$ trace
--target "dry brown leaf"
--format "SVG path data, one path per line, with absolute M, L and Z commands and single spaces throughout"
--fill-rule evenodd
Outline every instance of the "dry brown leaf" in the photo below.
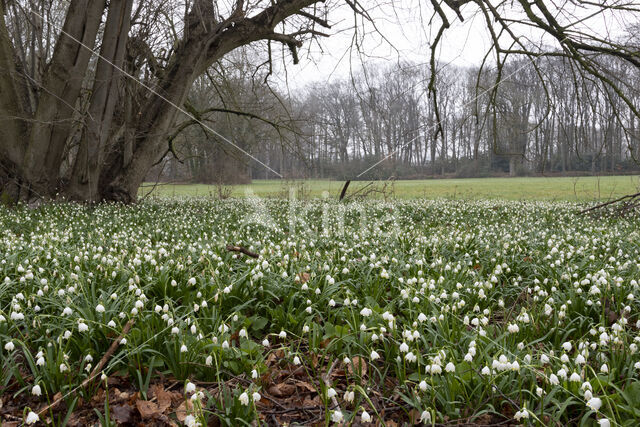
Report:
M 132 422 L 133 409 L 131 406 L 124 404 L 126 405 L 116 405 L 112 406 L 111 411 L 110 409 L 112 419 L 119 424 L 128 424 Z
M 310 279 L 310 274 L 306 272 L 301 272 L 303 273 L 299 273 L 300 281 L 302 284 L 307 283 Z
M 296 392 L 296 386 L 291 384 L 282 383 L 276 384 L 268 388 L 269 393 L 276 397 L 288 397 L 292 395 Z
M 161 386 L 155 390 L 155 394 L 157 401 L 159 412 L 163 413 L 171 406 L 172 398 L 172 393 L 166 392 Z
M 358 356 L 354 356 L 351 361 L 347 366 L 347 370 L 350 375 L 357 374 L 365 377 L 367 373 L 367 365 L 364 359 Z
M 297 381 L 296 384 L 296 386 L 307 389 L 310 392 L 315 392 L 317 391 L 315 387 L 311 384 L 307 382 L 303 381 Z
M 393 421 L 395 420 L 384 420 L 385 424 L 385 427 L 396 427 L 398 426 L 397 422 Z
M 420 419 L 421 415 L 421 414 L 418 410 L 414 408 L 409 412 L 409 416 L 410 422 L 412 425 L 416 425 L 421 423 Z
M 158 406 L 155 402 L 140 400 L 136 401 L 136 407 L 138 411 L 143 419 L 156 418 L 163 412 L 159 410 Z
M 193 410 L 193 406 L 190 400 L 186 400 L 188 401 L 183 401 L 179 407 L 175 411 L 177 419 L 182 423 L 183 423 L 187 416 L 189 412 Z

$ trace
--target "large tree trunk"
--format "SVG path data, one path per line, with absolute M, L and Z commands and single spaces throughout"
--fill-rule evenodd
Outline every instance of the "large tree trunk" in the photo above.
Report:
M 283 0 L 266 4 L 261 12 L 251 9 L 251 17 L 243 0 L 236 0 L 234 10 L 228 18 L 218 16 L 212 0 L 195 0 L 185 17 L 183 35 L 174 45 L 164 68 L 158 65 L 151 50 L 142 39 L 130 40 L 133 0 L 80 0 L 71 0 L 66 8 L 65 20 L 41 83 L 35 89 L 22 67 L 22 60 L 17 57 L 5 23 L 4 2 L 0 1 L 0 117 L 6 118 L 0 127 L 0 187 L 4 199 L 28 200 L 33 197 L 54 198 L 60 195 L 78 201 L 114 200 L 131 203 L 137 199 L 138 189 L 148 172 L 167 152 L 167 140 L 194 80 L 216 61 L 234 49 L 258 40 L 270 39 L 286 44 L 297 59 L 296 49 L 300 44 L 296 37 L 313 31 L 305 28 L 290 35 L 273 32 L 276 26 L 319 0 Z M 94 67 L 90 60 L 99 38 L 100 54 Z M 303 18 L 325 25 L 308 13 L 302 13 Z M 30 90 L 39 96 L 31 103 Z M 132 75 L 145 80 L 133 82 Z M 154 4 L 138 3 L 138 8 Z

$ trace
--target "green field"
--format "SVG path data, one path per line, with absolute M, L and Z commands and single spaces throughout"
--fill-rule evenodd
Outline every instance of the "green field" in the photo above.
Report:
M 528 200 L 577 200 L 581 201 L 604 200 L 638 191 L 640 186 L 640 178 L 636 175 L 630 176 L 584 177 L 551 177 L 450 179 L 406 180 L 395 181 L 392 194 L 397 198 L 409 199 L 414 198 L 483 199 Z M 309 197 L 320 197 L 327 193 L 332 197 L 337 197 L 345 181 L 313 180 L 302 181 L 268 180 L 254 180 L 252 184 L 228 187 L 233 197 L 241 197 L 252 194 L 261 197 L 281 197 L 289 195 L 289 188 L 303 189 L 303 194 Z M 195 184 L 158 184 L 154 189 L 152 183 L 146 183 L 141 189 L 140 195 L 146 195 L 153 187 L 152 196 L 217 196 L 218 189 L 215 185 Z M 352 193 L 368 183 L 368 181 L 352 182 L 348 193 Z M 382 188 L 383 182 L 378 182 L 378 187 Z

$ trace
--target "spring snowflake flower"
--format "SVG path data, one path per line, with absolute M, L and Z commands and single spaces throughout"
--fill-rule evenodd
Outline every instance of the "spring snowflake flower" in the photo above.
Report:
M 88 331 L 89 328 L 87 324 L 83 322 L 82 322 L 78 324 L 78 328 L 79 332 L 84 332 Z
M 265 347 L 269 347 L 270 344 L 267 338 L 265 338 L 262 342 L 261 344 Z
M 73 312 L 71 308 L 69 307 L 65 307 L 63 310 L 62 315 L 65 316 L 70 316 L 72 313 Z
M 419 384 L 419 389 L 422 391 L 426 391 L 427 389 L 427 385 L 426 381 L 422 380 Z
M 34 424 L 39 421 L 39 416 L 35 413 L 32 411 L 30 411 L 27 416 L 25 423 L 28 425 Z
M 41 387 L 37 384 L 33 386 L 31 391 L 32 395 L 37 396 L 41 396 L 42 392 Z
M 601 366 L 600 371 L 603 373 L 609 373 L 609 369 L 607 364 L 606 363 Z
M 528 419 L 529 417 L 529 413 L 527 409 L 525 408 L 524 408 L 521 410 L 516 412 L 513 418 L 519 421 L 522 419 Z
M 363 410 L 362 414 L 361 415 L 361 421 L 367 423 L 371 422 L 371 416 L 365 411 L 367 410 Z
M 188 381 L 185 387 L 185 393 L 190 394 L 188 393 L 192 393 L 196 391 L 196 385 Z
M 180 352 L 183 353 L 187 352 L 188 350 L 187 346 L 183 344 L 180 349 Z
M 332 398 L 336 396 L 337 394 L 336 390 L 334 388 L 330 387 L 327 391 L 327 396 L 328 398 Z
M 447 372 L 455 372 L 455 365 L 451 362 L 450 362 L 446 365 L 445 370 Z
M 361 316 L 367 317 L 371 315 L 372 314 L 372 310 L 366 307 L 360 311 Z
M 399 347 L 400 352 L 407 353 L 409 349 L 408 345 L 404 342 Z
M 570 352 L 572 348 L 572 344 L 569 342 L 564 342 L 562 345 L 563 349 L 567 352 Z
M 427 424 L 431 423 L 431 413 L 426 410 L 425 410 L 421 413 L 420 420 L 421 422 L 425 424 Z
M 343 398 L 346 402 L 351 403 L 353 402 L 355 398 L 355 394 L 354 391 L 346 391 L 343 397 Z
M 405 356 L 405 358 L 408 362 L 412 363 L 416 361 L 417 359 L 417 358 L 412 352 L 408 352 Z
M 98 304 L 95 308 L 96 312 L 99 313 L 103 313 L 105 312 L 105 308 L 102 304 Z
M 249 402 L 249 397 L 247 393 L 245 392 L 244 392 L 240 394 L 239 399 L 240 403 L 245 406 L 248 406 Z
M 611 423 L 610 423 L 609 419 L 605 418 L 603 418 L 598 420 L 598 424 L 602 427 L 610 427 Z
M 552 373 L 549 377 L 549 383 L 552 385 L 557 385 L 559 384 L 559 380 L 557 376 L 556 375 Z
M 374 350 L 373 349 L 370 355 L 371 360 L 376 360 L 380 358 L 380 355 Z
M 184 422 L 185 426 L 190 427 L 201 427 L 201 423 L 198 422 L 196 418 L 192 415 L 187 415 L 184 420 Z
M 287 333 L 283 330 L 279 333 L 279 338 L 284 339 L 287 337 Z
M 260 401 L 261 397 L 261 396 L 258 392 L 254 392 L 252 395 L 252 399 L 255 403 L 256 402 Z
M 15 346 L 12 341 L 10 341 L 6 343 L 4 347 L 6 351 L 13 351 L 15 348 Z
M 602 406 L 602 402 L 600 398 L 594 397 L 593 397 L 587 401 L 586 404 L 589 408 L 597 412 L 600 408 Z
M 335 423 L 339 423 L 343 421 L 343 416 L 342 412 L 338 409 L 332 413 L 332 416 L 331 420 Z
M 581 378 L 579 374 L 575 372 L 570 376 L 569 381 L 572 382 L 580 382 L 581 380 Z
M 293 360 L 293 364 L 296 365 L 300 365 L 301 362 L 298 356 L 295 356 Z

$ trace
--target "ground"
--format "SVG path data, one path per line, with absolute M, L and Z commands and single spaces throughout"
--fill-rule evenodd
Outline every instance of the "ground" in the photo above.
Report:
M 151 199 L 135 206 L 56 204 L 0 210 L 0 367 L 1 425 L 50 422 L 56 425 L 233 425 L 258 424 L 349 425 L 434 423 L 438 425 L 638 425 L 640 418 L 640 304 L 640 226 L 638 217 L 612 218 L 577 214 L 584 204 L 572 202 L 485 200 L 370 200 L 339 203 L 335 199 L 303 201 L 250 198 L 221 200 L 185 198 Z
M 602 200 L 640 191 L 640 178 L 636 175 L 623 176 L 581 177 L 548 177 L 502 178 L 448 179 L 414 180 L 399 180 L 394 182 L 393 191 L 395 197 L 405 199 L 418 198 L 479 199 L 522 200 L 556 200 L 577 201 Z M 249 194 L 261 197 L 279 197 L 288 196 L 290 187 L 297 190 L 302 189 L 305 195 L 311 197 L 321 197 L 325 191 L 333 197 L 339 194 L 345 181 L 314 180 L 296 181 L 266 180 L 255 180 L 249 185 L 238 185 L 225 187 L 233 197 L 243 197 Z M 145 183 L 139 194 L 144 195 L 152 189 L 152 196 L 217 196 L 219 187 L 214 185 L 192 184 L 160 184 L 154 187 L 154 183 Z M 353 182 L 350 187 L 351 193 L 368 184 L 369 181 Z M 385 182 L 378 182 L 378 188 L 382 187 Z

